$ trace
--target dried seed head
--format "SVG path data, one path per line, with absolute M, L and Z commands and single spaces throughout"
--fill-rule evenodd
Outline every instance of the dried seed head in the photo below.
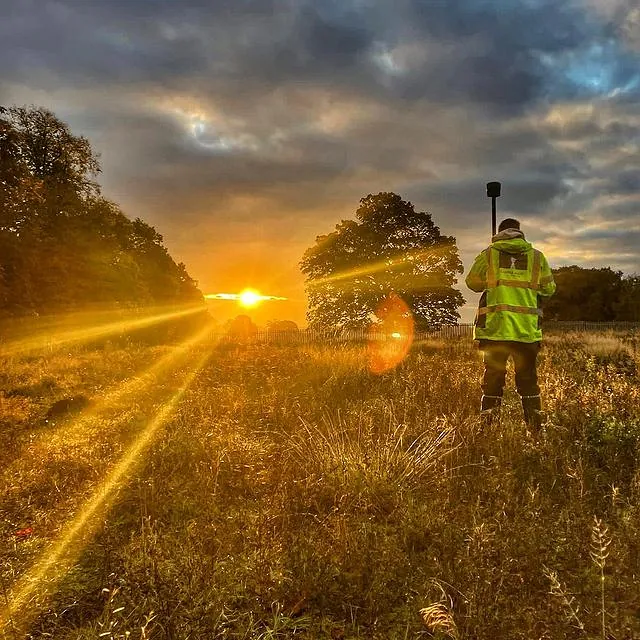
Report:
M 430 632 L 443 634 L 454 640 L 459 640 L 458 630 L 452 615 L 450 611 L 444 603 L 434 603 L 420 610 L 420 614 L 425 625 Z

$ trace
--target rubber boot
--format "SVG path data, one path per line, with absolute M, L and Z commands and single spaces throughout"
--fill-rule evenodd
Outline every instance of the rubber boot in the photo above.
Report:
M 500 422 L 500 409 L 502 400 L 502 396 L 491 396 L 483 395 L 481 401 L 481 410 L 480 414 L 481 424 L 481 428 L 484 429 Z
M 522 405 L 525 422 L 532 433 L 535 435 L 539 434 L 542 426 L 543 418 L 541 408 L 541 399 L 539 395 L 535 396 L 521 396 Z

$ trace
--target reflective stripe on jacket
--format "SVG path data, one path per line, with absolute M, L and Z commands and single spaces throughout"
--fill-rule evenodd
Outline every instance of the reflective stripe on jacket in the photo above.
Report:
M 478 255 L 466 279 L 467 286 L 474 291 L 482 293 L 474 327 L 474 339 L 507 340 L 530 343 L 542 340 L 541 322 L 542 312 L 540 299 L 554 294 L 556 287 L 550 267 L 544 255 L 525 240 L 521 231 L 507 230 L 494 236 L 492 245 Z

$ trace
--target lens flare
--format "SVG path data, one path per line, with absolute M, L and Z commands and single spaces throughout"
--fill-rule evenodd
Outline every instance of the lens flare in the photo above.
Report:
M 375 312 L 378 322 L 374 322 L 369 328 L 368 335 L 368 345 L 369 367 L 373 373 L 380 374 L 396 367 L 406 356 L 413 342 L 414 334 L 414 322 L 412 313 L 408 306 L 398 294 L 391 293 L 380 303 Z
M 114 410 L 128 402 L 133 402 L 147 389 L 157 386 L 158 381 L 180 366 L 189 356 L 191 349 L 210 337 L 210 329 L 206 327 L 174 347 L 167 353 L 131 378 L 126 379 L 108 388 L 72 421 L 62 423 L 54 428 L 50 428 L 31 439 L 16 450 L 13 461 L 0 471 L 0 486 L 9 486 L 15 474 L 19 473 L 20 460 L 26 449 L 34 456 L 43 462 L 47 460 L 51 451 L 82 447 L 86 440 L 92 438 L 90 426 L 97 417 L 105 412 Z

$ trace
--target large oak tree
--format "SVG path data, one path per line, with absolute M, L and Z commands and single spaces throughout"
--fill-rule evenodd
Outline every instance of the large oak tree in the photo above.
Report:
M 454 237 L 442 235 L 428 213 L 416 211 L 412 203 L 404 200 L 397 194 L 384 192 L 362 198 L 353 220 L 342 220 L 332 233 L 318 237 L 314 245 L 305 252 L 300 267 L 305 276 L 309 302 L 308 321 L 313 328 L 351 329 L 364 328 L 379 320 L 376 312 L 391 293 L 400 296 L 412 314 L 416 329 L 421 330 L 455 323 L 459 318 L 458 308 L 465 302 L 461 294 L 455 287 L 456 275 L 463 271 Z

